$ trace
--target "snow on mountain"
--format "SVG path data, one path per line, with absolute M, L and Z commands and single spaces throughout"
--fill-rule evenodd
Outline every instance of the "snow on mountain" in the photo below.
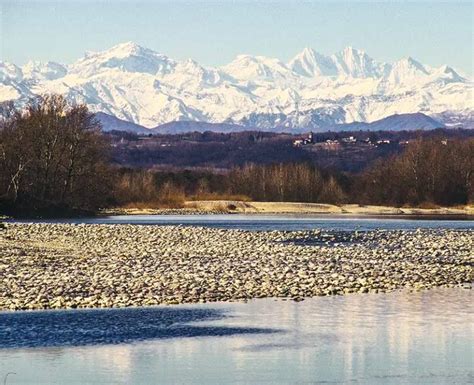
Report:
M 23 74 L 21 68 L 12 63 L 0 61 L 0 101 L 13 100 L 25 101 L 33 95 L 30 90 L 28 85 L 24 83 Z
M 331 58 L 320 54 L 311 48 L 306 48 L 291 60 L 288 65 L 294 72 L 305 77 L 326 76 L 337 76 L 339 73 L 336 65 Z
M 306 48 L 289 62 L 289 67 L 298 74 L 308 77 L 321 76 L 331 76 L 335 77 L 339 76 L 357 78 L 367 78 L 371 77 L 376 78 L 384 75 L 390 66 L 384 63 L 378 63 L 364 52 L 350 47 L 348 47 L 343 50 L 335 54 L 328 57 L 320 54 L 310 48 Z
M 452 128 L 467 127 L 474 127 L 474 110 L 464 111 L 454 112 L 448 111 L 438 114 L 434 114 L 433 117 L 439 121 L 442 121 L 446 127 Z
M 98 73 L 112 69 L 116 69 L 124 72 L 139 73 L 145 73 L 153 75 L 158 74 L 165 74 L 171 72 L 177 63 L 173 60 L 165 56 L 131 42 L 127 42 L 122 44 L 117 45 L 106 51 L 96 53 L 92 52 L 86 53 L 85 57 L 70 66 L 69 72 L 84 77 L 92 76 Z
M 378 63 L 364 52 L 351 47 L 347 47 L 342 51 L 331 56 L 331 58 L 341 74 L 355 78 L 362 78 L 371 77 L 376 78 L 384 75 L 386 70 L 387 65 L 384 63 Z
M 163 124 L 151 129 L 131 123 L 101 112 L 98 112 L 96 117 L 102 125 L 103 131 L 122 131 L 140 134 L 158 133 L 163 134 L 175 134 L 191 132 L 204 132 L 208 131 L 222 133 L 240 132 L 247 130 L 256 130 L 250 124 L 258 124 L 261 131 L 288 132 L 305 132 L 308 128 L 298 128 L 292 127 L 287 123 L 303 123 L 301 120 L 292 122 L 293 118 L 301 118 L 305 119 L 308 117 L 303 115 L 297 116 L 286 116 L 282 113 L 277 117 L 273 116 L 273 121 L 258 121 L 254 120 L 262 117 L 251 116 L 244 122 L 246 126 L 226 123 L 213 123 L 193 121 L 176 121 Z M 326 121 L 317 122 L 326 130 L 339 131 L 377 131 L 426 130 L 447 127 L 456 127 L 456 125 L 446 125 L 441 122 L 421 113 L 409 113 L 407 114 L 395 114 L 370 123 L 360 122 L 337 124 L 333 124 L 333 119 L 326 117 Z M 335 115 L 341 112 L 336 109 L 332 111 Z M 305 124 L 315 123 L 306 121 Z
M 45 63 L 37 61 L 30 61 L 21 68 L 22 74 L 25 79 L 29 79 L 41 81 L 57 79 L 63 77 L 67 74 L 67 68 L 59 63 L 49 61 Z
M 396 84 L 404 83 L 429 76 L 429 70 L 422 65 L 422 64 L 410 57 L 399 60 L 393 64 L 387 78 L 389 82 Z
M 12 63 L 6 62 L 1 62 L 0 60 L 0 79 L 2 82 L 8 80 L 6 79 L 19 81 L 22 80 L 23 76 L 21 69 L 21 68 Z
M 272 81 L 285 80 L 292 77 L 292 71 L 283 63 L 277 59 L 260 56 L 242 55 L 238 55 L 232 62 L 222 67 L 223 71 L 235 79 L 249 81 L 255 81 L 259 80 L 264 81 Z
M 431 68 L 411 58 L 402 59 L 392 64 L 376 61 L 364 52 L 350 47 L 330 56 L 323 55 L 310 48 L 306 48 L 287 63 L 261 56 L 239 55 L 229 64 L 216 68 L 202 66 L 192 59 L 178 61 L 129 41 L 101 52 L 89 53 L 68 67 L 53 62 L 41 63 L 32 61 L 21 68 L 11 63 L 0 62 L 0 102 L 12 99 L 22 104 L 35 95 L 46 93 L 59 93 L 76 102 L 87 103 L 92 111 L 105 113 L 149 128 L 175 121 L 187 121 L 236 124 L 254 128 L 317 129 L 329 126 L 354 122 L 372 122 L 391 115 L 421 112 L 431 116 L 455 116 L 458 125 L 463 116 L 473 116 L 473 82 L 450 67 Z

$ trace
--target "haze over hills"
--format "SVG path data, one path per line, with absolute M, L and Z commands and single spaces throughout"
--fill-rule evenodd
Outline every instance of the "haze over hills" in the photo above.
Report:
M 190 123 L 175 124 L 170 122 L 200 122 L 199 127 L 214 127 L 219 124 L 231 131 L 235 128 L 285 131 L 320 130 L 338 127 L 342 129 L 355 122 L 370 123 L 398 114 L 396 118 L 384 122 L 385 126 L 396 122 L 395 127 L 412 127 L 417 122 L 425 128 L 432 125 L 461 126 L 470 128 L 474 109 L 472 81 L 448 66 L 432 68 L 409 57 L 393 63 L 382 63 L 372 58 L 362 51 L 349 47 L 331 56 L 323 55 L 308 47 L 287 63 L 262 56 L 240 55 L 223 67 L 204 67 L 192 60 L 178 61 L 164 55 L 130 42 L 117 45 L 103 52 L 88 53 L 70 66 L 52 62 L 30 62 L 22 67 L 0 61 L 0 101 L 15 100 L 21 105 L 36 95 L 44 93 L 59 93 L 74 101 L 86 103 L 92 111 L 107 114 L 98 116 L 107 128 L 116 123 L 125 130 L 140 132 L 142 127 L 153 128 L 165 124 L 168 130 L 197 126 Z M 435 123 L 421 117 L 426 115 L 435 119 Z
M 333 131 L 356 131 L 360 130 L 365 131 L 400 131 L 423 130 L 428 130 L 446 127 L 441 122 L 430 117 L 422 113 L 409 113 L 405 114 L 395 114 L 370 123 L 362 122 L 356 122 L 343 124 L 332 127 Z
M 395 131 L 428 130 L 447 127 L 442 123 L 428 116 L 421 113 L 396 114 L 370 123 L 362 122 L 358 122 L 330 125 L 325 126 L 317 129 L 309 129 L 305 127 L 295 128 L 275 127 L 277 128 L 263 128 L 244 126 L 235 124 L 221 123 L 214 123 L 190 121 L 176 121 L 163 124 L 153 128 L 147 128 L 115 117 L 98 111 L 95 115 L 100 122 L 104 131 L 124 131 L 139 134 L 179 134 L 189 132 L 209 132 L 227 133 L 247 131 L 262 131 L 275 132 L 298 133 L 306 132 L 310 130 L 317 132 L 323 131 Z
M 150 129 L 128 121 L 120 119 L 114 116 L 101 112 L 97 112 L 95 115 L 96 119 L 101 123 L 103 131 L 113 131 L 111 130 L 119 131 L 132 132 L 138 134 L 147 134 L 151 132 L 151 129 Z

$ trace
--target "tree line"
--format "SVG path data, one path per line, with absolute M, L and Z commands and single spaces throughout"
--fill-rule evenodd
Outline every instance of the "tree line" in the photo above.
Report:
M 351 191 L 353 197 L 363 203 L 399 205 L 418 205 L 428 203 L 443 205 L 465 204 L 474 201 L 474 138 L 459 140 L 445 140 L 441 138 L 430 138 L 428 139 L 418 139 L 410 143 L 402 154 L 379 160 L 355 177 Z
M 381 204 L 388 205 L 457 205 L 474 201 L 474 139 L 448 140 L 438 137 L 413 140 L 402 153 L 378 160 L 360 173 L 346 173 L 321 169 L 308 162 L 299 162 L 264 164 L 247 164 L 224 172 L 213 169 L 196 171 L 182 170 L 125 169 L 110 161 L 110 143 L 100 131 L 100 124 L 84 105 L 70 105 L 59 95 L 39 97 L 24 109 L 18 109 L 9 103 L 0 106 L 0 210 L 5 213 L 36 215 L 94 212 L 101 208 L 116 206 L 179 207 L 187 199 L 244 199 L 266 201 Z
M 122 190 L 121 198 L 123 203 L 139 201 L 144 197 L 152 201 L 152 197 L 160 197 L 160 186 L 166 186 L 166 191 L 174 191 L 175 196 L 183 199 L 222 199 L 236 197 L 247 200 L 331 203 L 336 204 L 351 203 L 400 206 L 463 205 L 474 201 L 474 139 L 454 140 L 447 142 L 439 138 L 418 139 L 409 144 L 403 153 L 379 160 L 360 173 L 350 174 L 333 171 L 322 170 L 309 163 L 284 163 L 265 165 L 250 164 L 240 167 L 236 167 L 223 174 L 216 174 L 215 171 L 200 172 L 184 171 L 122 170 L 121 181 L 128 181 L 135 177 L 136 194 L 130 195 L 128 187 Z
M 17 109 L 11 104 L 2 105 L 2 119 L 0 129 L 0 206 L 6 212 L 42 213 L 48 211 L 73 211 L 77 210 L 94 211 L 108 204 L 109 193 L 112 183 L 109 172 L 108 155 L 108 145 L 100 131 L 100 125 L 84 105 L 69 105 L 62 96 L 53 95 L 41 97 L 33 101 L 24 109 Z

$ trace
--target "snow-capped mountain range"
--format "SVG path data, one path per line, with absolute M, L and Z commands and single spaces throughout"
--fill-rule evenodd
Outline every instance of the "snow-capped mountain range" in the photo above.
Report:
M 432 68 L 411 58 L 405 58 L 393 63 L 384 63 L 374 60 L 364 52 L 350 47 L 330 56 L 323 55 L 310 48 L 306 48 L 287 63 L 264 56 L 239 55 L 229 64 L 219 67 L 205 67 L 193 60 L 178 61 L 129 41 L 102 52 L 88 53 L 70 66 L 52 62 L 30 62 L 22 67 L 6 62 L 0 62 L 0 101 L 15 100 L 21 105 L 40 93 L 59 93 L 74 101 L 86 103 L 92 111 L 105 113 L 149 128 L 173 121 L 190 121 L 237 124 L 246 127 L 266 129 L 278 128 L 293 129 L 321 129 L 327 126 L 356 122 L 371 122 L 396 114 L 421 112 L 437 119 L 449 126 L 472 119 L 474 109 L 472 80 L 447 66 Z

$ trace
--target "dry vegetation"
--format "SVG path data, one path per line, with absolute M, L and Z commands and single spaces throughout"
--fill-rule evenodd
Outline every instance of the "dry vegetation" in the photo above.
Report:
M 62 97 L 53 95 L 44 97 L 31 103 L 25 111 L 17 110 L 11 105 L 2 106 L 0 130 L 0 207 L 7 211 L 30 213 L 65 212 L 80 210 L 93 211 L 107 204 L 112 183 L 107 156 L 108 144 L 100 131 L 100 125 L 84 105 L 69 106 Z
M 400 206 L 404 205 L 419 206 L 423 208 L 435 208 L 440 205 L 448 205 L 465 204 L 474 201 L 474 139 L 444 141 L 439 138 L 431 138 L 412 142 L 401 155 L 378 161 L 373 165 L 356 177 L 352 190 L 352 194 L 355 198 L 357 193 L 361 193 L 359 199 L 362 203 L 385 204 Z
M 100 131 L 100 126 L 85 105 L 70 106 L 61 96 L 47 96 L 32 102 L 25 111 L 19 111 L 11 105 L 2 106 L 0 133 L 0 212 L 17 214 L 36 215 L 92 212 L 104 207 L 145 208 L 181 208 L 188 200 L 225 201 L 241 201 L 306 202 L 339 204 L 352 203 L 431 208 L 446 206 L 464 205 L 474 200 L 474 138 L 459 140 L 436 137 L 416 140 L 409 144 L 403 153 L 377 161 L 360 173 L 354 174 L 323 170 L 310 163 L 249 164 L 226 171 L 211 169 L 203 171 L 178 170 L 126 169 L 112 165 L 108 157 L 110 145 Z

